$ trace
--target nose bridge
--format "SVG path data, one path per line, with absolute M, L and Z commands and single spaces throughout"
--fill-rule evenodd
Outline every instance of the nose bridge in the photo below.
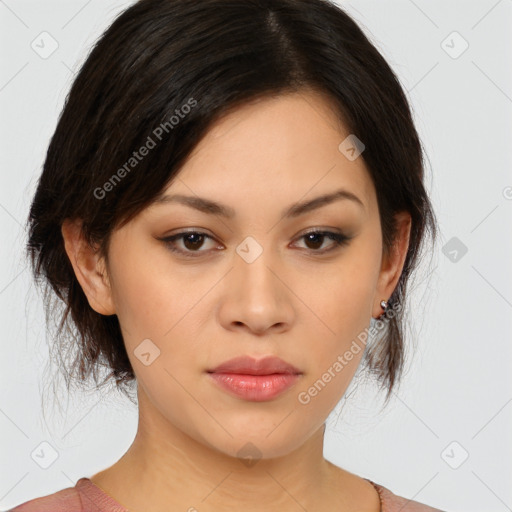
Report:
M 254 236 L 248 236 L 236 247 L 235 270 L 236 276 L 249 286 L 266 287 L 273 284 L 268 281 L 276 280 L 269 268 L 273 267 L 272 249 L 270 248 L 267 237 L 265 247 Z

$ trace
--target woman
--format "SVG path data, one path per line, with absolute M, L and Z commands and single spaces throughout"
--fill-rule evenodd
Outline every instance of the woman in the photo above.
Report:
M 343 396 L 360 364 L 377 377 L 388 398 L 399 380 L 404 358 L 403 307 L 408 279 L 416 265 L 427 233 L 436 236 L 435 217 L 423 183 L 422 149 L 405 95 L 393 71 L 355 23 L 340 8 L 324 0 L 141 0 L 122 13 L 99 40 L 74 81 L 51 143 L 30 212 L 29 252 L 36 278 L 42 276 L 65 305 L 64 320 L 70 319 L 77 332 L 76 359 L 70 372 L 82 382 L 104 364 L 121 390 L 136 384 L 140 423 L 133 444 L 117 463 L 65 490 L 18 505 L 16 512 L 56 510 L 153 512 L 173 510 L 204 511 L 432 511 L 437 509 L 398 496 L 383 486 L 334 465 L 322 457 L 325 420 Z

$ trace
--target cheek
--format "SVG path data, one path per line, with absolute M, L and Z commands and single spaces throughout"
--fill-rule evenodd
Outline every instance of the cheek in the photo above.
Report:
M 124 245 L 120 236 L 112 250 L 111 260 L 115 263 L 111 270 L 113 281 L 112 293 L 121 326 L 128 332 L 133 339 L 140 338 L 161 338 L 164 333 L 170 330 L 183 313 L 187 306 L 179 276 L 171 277 L 159 253 L 155 259 L 155 251 L 148 251 L 142 244 L 138 245 L 134 241 Z
M 325 274 L 316 275 L 316 279 L 306 282 L 303 290 L 308 290 L 308 305 L 321 321 L 317 330 L 311 335 L 309 348 L 311 373 L 301 390 L 306 392 L 303 402 L 299 399 L 299 403 L 317 402 L 314 407 L 334 406 L 344 393 L 357 369 L 364 352 L 366 338 L 370 324 L 380 261 L 379 248 L 366 240 L 360 239 L 357 246 L 350 249 L 335 267 L 331 266 Z M 310 321 L 320 322 L 315 318 Z
M 170 299 L 168 290 L 165 294 L 165 283 L 162 279 L 158 279 L 154 272 L 144 266 L 135 267 L 130 265 L 130 261 L 127 259 L 117 268 L 116 283 L 113 293 L 116 310 L 121 326 L 132 336 L 136 335 L 150 338 L 161 334 L 161 328 L 160 323 L 164 315 L 164 304 L 172 311 L 173 304 L 169 303 Z M 173 319 L 169 318 L 169 322 Z
M 348 337 L 356 335 L 358 331 L 365 328 L 370 322 L 380 266 L 380 247 L 371 240 L 371 236 L 361 236 L 344 252 L 337 262 L 316 273 L 314 278 L 305 280 L 304 288 L 309 306 L 325 323 L 328 328 L 329 337 L 338 339 L 337 344 Z
M 146 384 L 148 388 L 163 396 L 167 393 L 179 395 L 180 389 L 170 376 L 174 375 L 181 383 L 190 378 L 191 369 L 196 364 L 201 337 L 199 335 L 207 314 L 201 301 L 211 287 L 211 279 L 195 280 L 192 287 L 190 277 L 177 268 L 169 269 L 169 261 L 147 260 L 147 251 L 138 251 L 133 248 L 123 256 L 118 256 L 113 276 L 115 304 L 127 352 L 138 381 Z

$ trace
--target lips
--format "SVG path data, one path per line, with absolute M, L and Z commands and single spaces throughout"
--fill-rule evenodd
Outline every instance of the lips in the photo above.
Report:
M 291 388 L 300 380 L 302 372 L 292 365 L 275 356 L 268 356 L 258 360 L 248 356 L 241 356 L 225 362 L 211 370 L 208 370 L 208 377 L 223 390 L 233 396 L 246 401 L 263 402 L 275 399 Z
M 230 374 L 253 375 L 293 374 L 301 374 L 300 370 L 280 358 L 273 356 L 268 356 L 258 360 L 248 356 L 241 356 L 229 360 L 208 371 L 208 373 L 221 373 Z

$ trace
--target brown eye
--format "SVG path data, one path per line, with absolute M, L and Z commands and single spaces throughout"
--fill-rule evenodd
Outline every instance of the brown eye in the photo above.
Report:
M 190 233 L 188 234 L 183 236 L 183 242 L 186 248 L 190 250 L 194 250 L 198 249 L 203 245 L 204 241 L 204 236 L 203 234 L 195 233 Z
M 312 250 L 314 252 L 323 253 L 328 252 L 348 243 L 351 238 L 341 233 L 326 231 L 322 231 L 314 230 L 316 231 L 311 231 L 305 234 L 300 237 L 306 241 L 307 248 Z M 333 242 L 330 249 L 322 250 L 318 249 L 322 246 L 326 238 L 328 238 Z
M 207 239 L 214 240 L 211 236 L 205 233 L 196 231 L 188 231 L 179 233 L 161 239 L 172 252 L 178 253 L 186 257 L 199 257 L 206 253 L 211 252 L 207 249 L 201 250 Z M 336 232 L 315 230 L 304 234 L 298 238 L 306 240 L 306 249 L 313 253 L 322 254 L 329 252 L 347 244 L 351 237 Z M 331 241 L 331 248 L 320 250 L 327 238 Z M 181 240 L 183 249 L 176 245 Z
M 305 234 L 304 238 L 308 247 L 308 248 L 318 250 L 316 249 L 320 249 L 323 244 L 325 237 L 325 235 L 320 233 L 310 233 L 306 235 Z
M 213 238 L 206 233 L 193 231 L 186 231 L 188 232 L 183 232 L 167 237 L 161 239 L 172 252 L 176 252 L 188 256 L 194 257 L 199 256 L 203 253 L 210 252 L 207 250 L 200 250 L 203 246 L 207 238 L 213 240 Z M 177 247 L 177 241 L 180 241 L 181 239 L 184 249 Z

